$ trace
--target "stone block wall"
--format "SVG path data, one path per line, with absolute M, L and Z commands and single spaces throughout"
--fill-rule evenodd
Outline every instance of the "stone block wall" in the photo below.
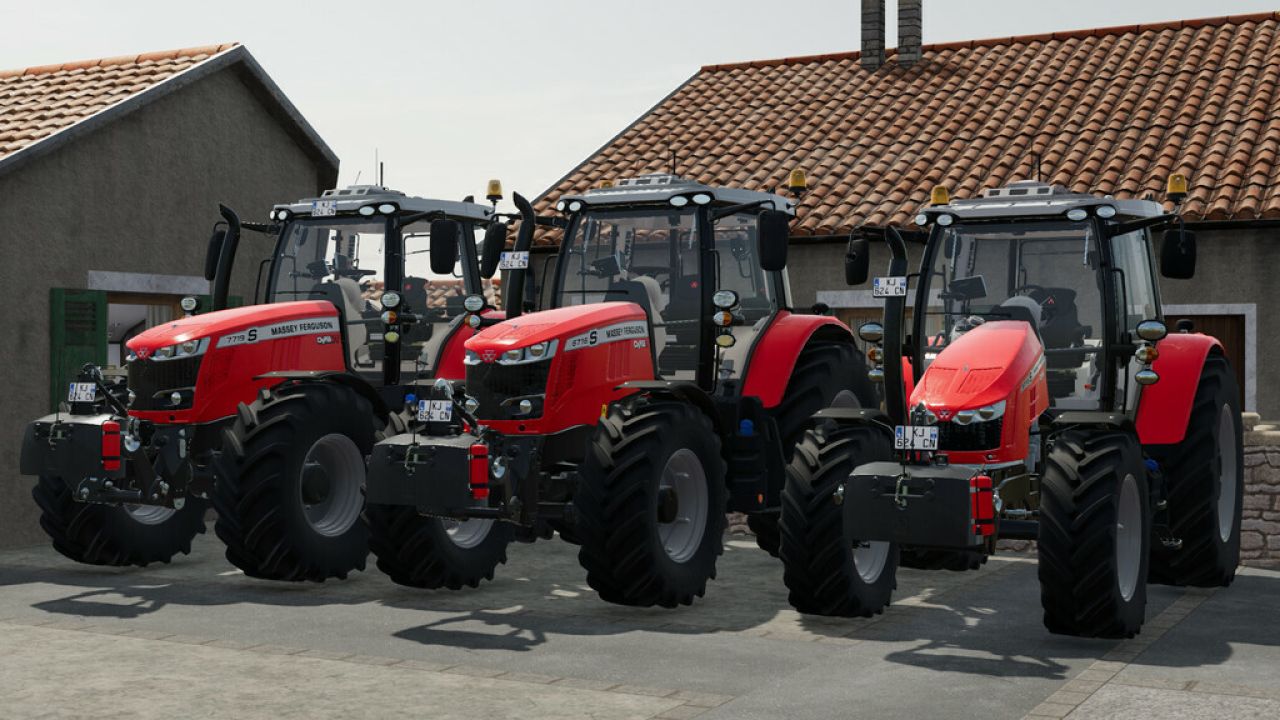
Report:
M 1245 435 L 1244 474 L 1245 481 L 1241 531 L 1241 564 L 1259 567 L 1280 568 L 1280 426 L 1259 423 Z M 1246 417 L 1247 426 L 1251 419 Z

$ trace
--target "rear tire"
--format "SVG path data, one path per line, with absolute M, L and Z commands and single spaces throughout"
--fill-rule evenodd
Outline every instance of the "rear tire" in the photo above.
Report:
M 791 462 L 797 445 L 811 425 L 814 413 L 833 405 L 845 407 L 876 407 L 879 403 L 874 386 L 867 377 L 865 363 L 861 361 L 856 346 L 851 342 L 822 342 L 808 344 L 798 357 L 782 401 L 772 412 L 781 438 L 784 462 Z M 774 557 L 779 557 L 779 512 L 767 512 L 748 515 L 748 526 L 755 535 L 757 545 Z
M 1151 583 L 1204 587 L 1227 586 L 1233 581 L 1239 560 L 1244 478 L 1243 469 L 1242 427 L 1235 376 L 1224 358 L 1215 355 L 1207 358 L 1195 396 L 1184 441 L 1159 452 L 1165 475 L 1171 536 L 1183 540 L 1181 549 L 1168 549 L 1154 541 L 1151 561 Z
M 506 562 L 506 550 L 511 538 L 511 525 L 487 519 L 459 522 L 421 515 L 413 507 L 378 505 L 370 505 L 365 509 L 370 531 L 370 546 L 376 558 L 376 566 L 397 584 L 426 589 L 477 587 L 482 580 L 492 580 L 497 566 Z
M 40 476 L 31 493 L 40 510 L 40 525 L 49 536 L 56 551 L 70 559 L 85 564 L 109 566 L 145 566 L 154 562 L 169 563 L 175 554 L 189 554 L 193 537 L 206 531 L 204 517 L 208 504 L 199 498 L 187 498 L 182 509 L 167 511 L 162 507 L 88 504 L 74 500 L 71 487 L 59 477 Z
M 361 516 L 364 494 L 365 462 L 380 428 L 370 403 L 351 388 L 335 384 L 317 383 L 284 387 L 264 393 L 248 407 L 243 406 L 233 426 L 224 431 L 221 468 L 215 486 L 214 505 L 219 514 L 214 529 L 226 545 L 226 558 L 248 576 L 283 581 L 323 581 L 329 578 L 345 578 L 351 570 L 364 570 L 368 553 L 368 530 Z
M 1063 431 L 1055 440 L 1047 456 L 1042 481 L 1038 547 L 1041 596 L 1045 627 L 1053 633 L 1086 637 L 1129 638 L 1141 629 L 1145 614 L 1150 528 L 1151 523 L 1146 474 L 1137 438 L 1129 432 L 1108 429 L 1076 430 Z
M 898 546 L 889 542 L 861 544 L 847 532 L 842 505 L 837 505 L 832 496 L 858 464 L 893 458 L 889 437 L 878 428 L 860 425 L 840 426 L 829 422 L 805 434 L 788 469 L 780 522 L 780 551 L 790 603 L 801 613 L 830 616 L 867 617 L 883 612 L 896 586 Z
M 579 562 L 587 571 L 587 582 L 606 601 L 625 605 L 674 607 L 688 604 L 705 594 L 707 581 L 715 577 L 716 558 L 722 553 L 727 491 L 720 441 L 707 417 L 688 403 L 669 400 L 639 400 L 625 413 L 620 405 L 614 405 L 597 428 L 594 440 L 581 469 L 581 481 L 574 498 L 577 522 L 574 528 L 581 542 Z

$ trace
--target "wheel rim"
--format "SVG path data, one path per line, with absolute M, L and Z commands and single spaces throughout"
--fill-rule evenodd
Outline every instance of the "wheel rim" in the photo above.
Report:
M 1229 540 L 1234 528 L 1237 484 L 1239 481 L 1236 449 L 1236 431 L 1234 418 L 1229 404 L 1224 404 L 1220 414 L 1218 433 L 1218 458 L 1219 492 L 1217 502 L 1218 527 L 1220 540 L 1225 543 Z
M 365 474 L 363 455 L 353 441 L 345 435 L 334 433 L 322 437 L 314 443 L 305 456 L 299 478 L 299 494 L 306 521 L 316 533 L 328 537 L 339 536 L 352 527 L 359 517 L 363 503 L 361 490 Z
M 1131 474 L 1126 476 L 1122 482 L 1117 511 L 1116 546 L 1116 562 L 1119 587 L 1123 599 L 1128 602 L 1135 594 L 1142 558 L 1142 514 L 1140 493 L 1135 477 Z
M 705 471 L 697 455 L 689 448 L 682 448 L 671 455 L 662 469 L 659 482 L 659 495 L 664 491 L 674 493 L 677 502 L 674 519 L 670 522 L 658 522 L 659 540 L 669 558 L 678 563 L 686 562 L 695 554 L 701 543 L 706 529 L 709 498 Z
M 888 559 L 890 547 L 890 542 L 865 542 L 857 544 L 854 549 L 854 561 L 855 569 L 864 583 L 870 584 L 876 582 L 882 574 Z
M 123 507 L 129 517 L 136 522 L 145 525 L 158 525 L 163 523 L 175 514 L 176 509 L 168 507 L 151 505 L 129 504 L 124 504 Z
M 494 522 L 492 519 L 475 518 L 463 521 L 442 518 L 441 522 L 450 541 L 456 546 L 463 549 L 474 548 L 485 540 L 489 534 Z

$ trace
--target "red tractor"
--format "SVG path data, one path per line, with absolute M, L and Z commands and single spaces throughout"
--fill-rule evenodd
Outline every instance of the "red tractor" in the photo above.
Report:
M 506 233 L 491 209 L 477 203 L 421 199 L 377 186 L 355 186 L 272 208 L 269 224 L 244 223 L 225 206 L 207 250 L 205 276 L 214 283 L 213 311 L 157 325 L 128 341 L 127 381 L 111 381 L 99 368 L 88 365 L 69 387 L 68 407 L 29 424 L 22 447 L 21 472 L 40 477 L 33 494 L 41 510 L 41 524 L 60 553 L 80 562 L 105 565 L 144 565 L 188 552 L 192 538 L 205 529 L 205 510 L 212 502 L 228 559 L 250 576 L 283 580 L 323 580 L 363 568 L 368 554 L 367 530 L 362 519 L 365 458 L 378 438 L 405 427 L 401 413 L 404 388 L 421 377 L 463 377 L 463 341 L 474 332 L 464 321 L 463 299 L 483 292 L 475 232 L 486 228 L 491 249 L 500 250 Z M 241 230 L 261 232 L 274 238 L 275 253 L 258 268 L 268 270 L 264 304 L 224 310 Z M 437 278 L 456 273 L 462 287 L 455 297 L 430 297 L 448 291 Z M 187 297 L 182 306 L 190 314 L 198 303 Z
M 1163 226 L 1160 268 L 1165 277 L 1190 278 L 1194 272 L 1195 237 L 1155 202 L 1070 193 L 1060 187 L 1022 181 L 972 200 L 950 201 L 942 187 L 915 221 L 929 230 L 919 273 L 908 274 L 906 248 L 896 230 L 886 233 L 892 255 L 888 277 L 875 279 L 875 292 L 886 297 L 884 321 L 860 328 L 885 384 L 885 410 L 825 409 L 796 450 L 782 498 L 781 552 L 791 603 L 803 613 L 864 617 L 881 611 L 890 600 L 898 564 L 961 569 L 977 566 L 1002 538 L 1037 540 L 1044 623 L 1050 632 L 1091 637 L 1132 637 L 1144 622 L 1147 582 L 1218 587 L 1232 582 L 1239 555 L 1242 491 L 1242 436 L 1237 384 L 1218 340 L 1188 331 L 1166 335 L 1149 234 Z M 847 271 L 851 284 L 867 280 L 867 239 L 851 240 Z M 1169 189 L 1175 203 L 1185 196 L 1185 180 L 1175 175 Z M 907 327 L 907 293 L 914 293 L 914 313 Z
M 704 594 L 721 551 L 726 508 L 754 514 L 763 525 L 776 518 L 786 463 L 811 414 L 829 405 L 872 406 L 879 403 L 850 329 L 831 317 L 792 311 L 785 264 L 793 202 L 780 195 L 704 185 L 668 175 L 648 175 L 558 200 L 563 218 L 536 218 L 526 202 L 512 263 L 524 264 L 536 222 L 564 228 L 546 309 L 493 322 L 474 317 L 482 331 L 466 342 L 466 378 L 460 389 L 440 380 L 421 400 L 414 428 L 374 446 L 368 486 L 371 543 L 379 568 L 404 586 L 461 588 L 491 577 L 513 536 L 526 540 L 559 534 L 579 545 L 588 583 L 607 601 L 631 605 L 676 607 Z M 508 294 L 519 296 L 524 270 L 509 278 Z M 480 310 L 479 298 L 468 298 L 469 310 Z

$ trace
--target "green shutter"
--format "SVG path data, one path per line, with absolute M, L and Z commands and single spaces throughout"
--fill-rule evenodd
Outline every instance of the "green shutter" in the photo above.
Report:
M 52 288 L 50 292 L 50 337 L 51 341 L 50 372 L 51 410 L 66 399 L 68 384 L 73 381 L 80 368 L 86 363 L 105 364 L 107 359 L 107 308 L 106 293 L 102 291 Z

